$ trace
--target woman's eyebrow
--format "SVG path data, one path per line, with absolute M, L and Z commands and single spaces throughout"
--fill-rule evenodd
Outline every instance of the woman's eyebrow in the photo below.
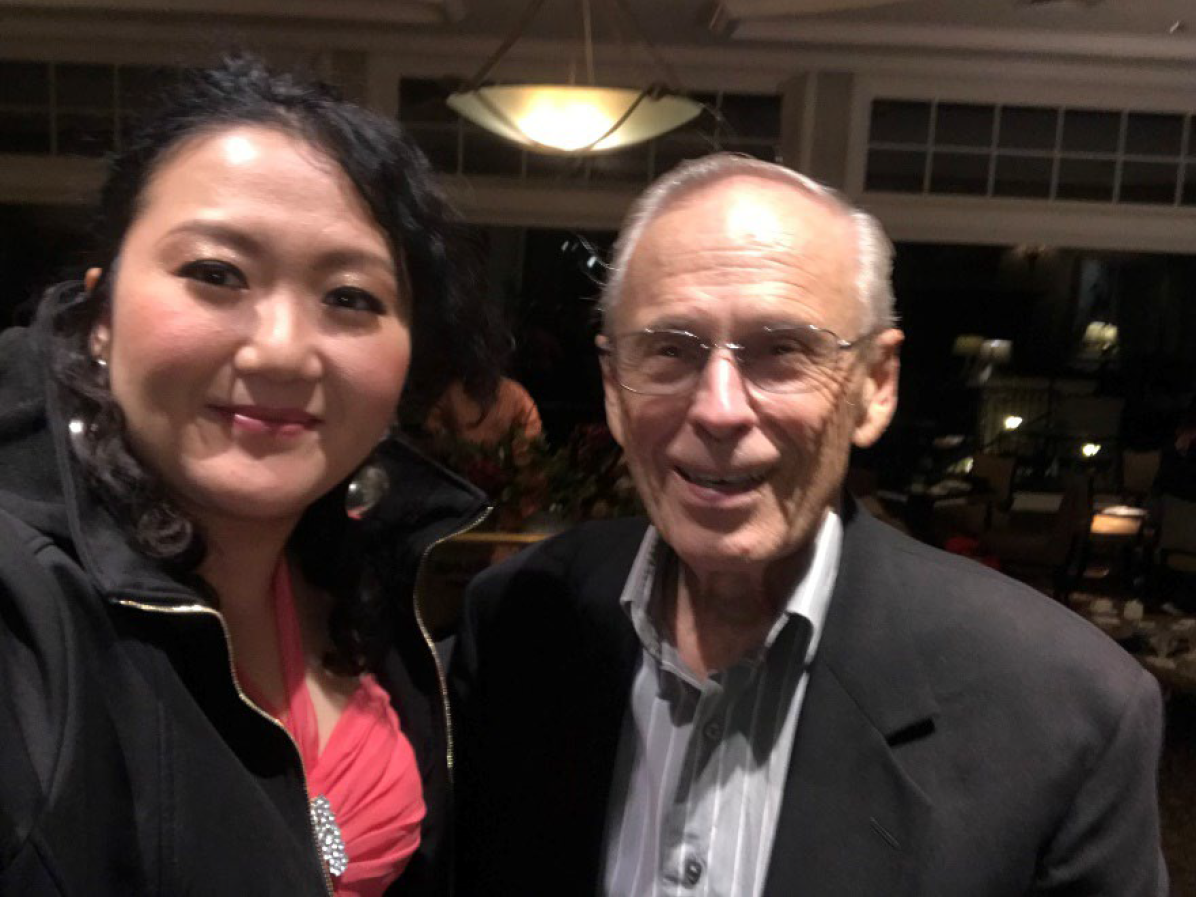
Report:
M 196 219 L 179 223 L 164 234 L 163 240 L 182 234 L 192 234 L 218 241 L 250 256 L 260 256 L 266 253 L 266 246 L 253 235 L 235 227 L 218 222 Z M 388 253 L 381 253 L 355 247 L 346 247 L 331 250 L 318 256 L 311 266 L 320 273 L 354 267 L 373 268 L 392 277 L 396 276 L 395 264 Z
M 373 268 L 391 277 L 397 277 L 396 267 L 389 253 L 384 254 L 360 248 L 335 249 L 318 256 L 313 265 L 314 270 L 322 272 L 356 268 Z
M 249 233 L 219 222 L 194 219 L 179 223 L 168 230 L 159 243 L 181 234 L 192 234 L 212 239 L 230 246 L 248 255 L 261 255 L 264 251 L 263 244 Z

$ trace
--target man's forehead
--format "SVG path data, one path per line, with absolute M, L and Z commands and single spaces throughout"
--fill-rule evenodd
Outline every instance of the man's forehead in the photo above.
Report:
M 682 283 L 700 290 L 745 286 L 808 299 L 818 295 L 820 304 L 853 290 L 855 247 L 850 222 L 840 210 L 794 186 L 759 177 L 737 176 L 697 188 L 674 200 L 647 225 L 628 263 L 627 290 L 633 294 L 653 295 L 664 282 Z
M 647 228 L 653 231 L 670 231 L 682 220 L 690 232 L 704 232 L 733 244 L 744 245 L 756 244 L 790 246 L 798 250 L 814 235 L 833 241 L 845 238 L 849 229 L 845 215 L 828 200 L 787 182 L 751 175 L 737 175 L 694 188 L 670 202 Z

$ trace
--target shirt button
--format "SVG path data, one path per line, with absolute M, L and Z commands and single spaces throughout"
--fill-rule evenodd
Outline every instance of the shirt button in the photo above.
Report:
M 704 865 L 698 858 L 691 858 L 685 861 L 683 879 L 685 885 L 691 887 L 697 884 L 700 880 L 704 871 Z
M 712 741 L 716 741 L 721 737 L 723 730 L 721 724 L 715 722 L 711 722 L 706 724 L 703 730 L 706 738 Z

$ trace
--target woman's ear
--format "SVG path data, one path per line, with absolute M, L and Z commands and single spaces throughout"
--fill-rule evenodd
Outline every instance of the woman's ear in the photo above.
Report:
M 91 332 L 88 345 L 90 354 L 96 361 L 106 363 L 108 357 L 111 334 L 109 309 L 105 308 L 101 313 Z M 95 290 L 103 275 L 103 269 L 96 267 L 91 267 L 84 273 L 84 289 L 90 294 Z

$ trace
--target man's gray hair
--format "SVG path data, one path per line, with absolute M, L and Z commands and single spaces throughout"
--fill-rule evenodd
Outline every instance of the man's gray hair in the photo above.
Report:
M 791 169 L 751 157 L 729 153 L 717 153 L 681 164 L 654 182 L 631 206 L 615 245 L 613 261 L 599 302 L 606 327 L 622 296 L 628 264 L 646 227 L 676 200 L 702 187 L 737 176 L 752 176 L 791 186 L 842 214 L 852 225 L 855 233 L 857 269 L 855 291 L 862 305 L 863 333 L 875 332 L 895 324 L 894 299 L 891 283 L 893 247 L 877 219 L 852 204 L 836 191 Z

